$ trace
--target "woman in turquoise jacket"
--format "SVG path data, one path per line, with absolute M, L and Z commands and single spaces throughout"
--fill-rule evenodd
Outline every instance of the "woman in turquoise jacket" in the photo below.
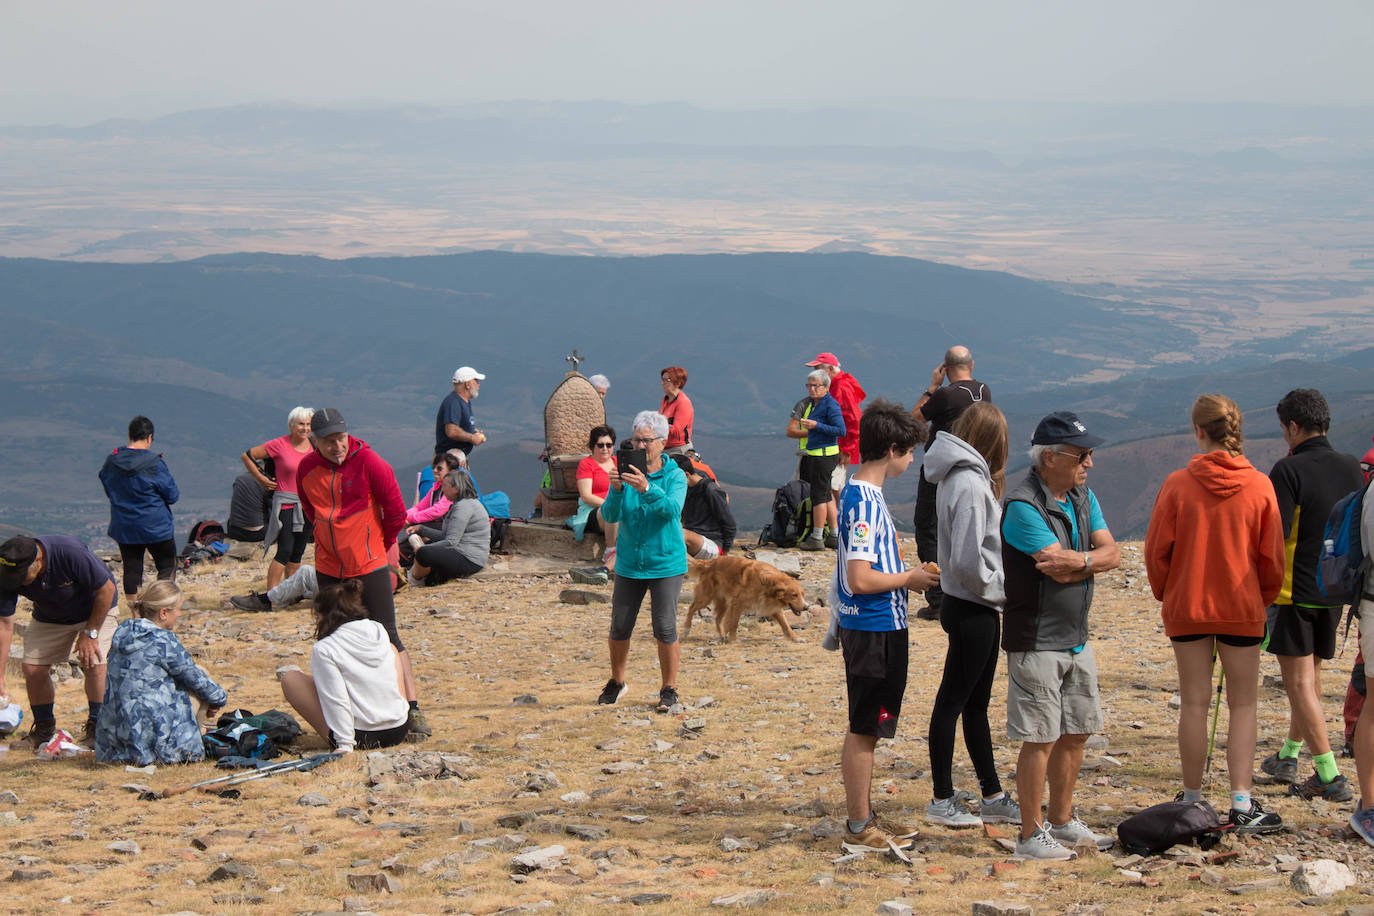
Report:
M 633 445 L 645 450 L 648 475 L 633 467 L 609 471 L 611 489 L 600 511 L 605 522 L 619 523 L 609 645 L 611 676 L 597 700 L 600 705 L 614 705 L 626 691 L 625 677 L 630 641 L 645 593 L 650 595 L 653 633 L 657 642 L 662 681 L 657 709 L 666 713 L 679 704 L 676 682 L 680 652 L 676 628 L 676 606 L 688 564 L 680 519 L 688 484 L 684 474 L 674 461 L 664 461 L 663 450 L 670 425 L 661 413 L 642 410 L 633 421 Z

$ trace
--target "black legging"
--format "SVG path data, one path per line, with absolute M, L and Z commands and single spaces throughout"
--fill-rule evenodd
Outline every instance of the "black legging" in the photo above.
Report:
M 398 652 L 405 651 L 396 628 L 393 581 L 390 566 L 385 566 L 377 570 L 357 578 L 362 584 L 362 599 L 369 618 L 381 624 L 387 632 L 389 640 Z M 342 584 L 342 579 L 327 575 L 317 570 L 317 582 L 320 589 Z
M 455 548 L 446 543 L 421 545 L 414 553 L 414 561 L 431 570 L 425 581 L 430 585 L 437 585 L 459 578 L 466 578 L 484 569 L 470 560 Z
M 293 518 L 296 511 L 295 507 L 284 507 L 279 511 L 280 529 L 276 540 L 277 548 L 274 558 L 277 563 L 284 565 L 300 564 L 305 550 L 313 530 L 309 518 L 303 519 L 303 529 L 298 532 L 292 531 Z
M 964 741 L 977 774 L 982 795 L 989 798 L 1003 791 L 996 771 L 987 712 L 999 654 L 1000 618 L 995 609 L 945 594 L 940 609 L 940 623 L 950 639 L 942 678 L 931 713 L 928 736 L 934 799 L 945 799 L 953 796 L 952 767 L 956 720 L 962 717 Z
M 174 580 L 177 556 L 176 543 L 174 538 L 159 542 L 143 544 L 118 544 L 122 565 L 122 576 L 124 593 L 129 596 L 137 595 L 141 590 L 143 578 L 145 549 L 151 556 L 157 571 L 157 580 Z

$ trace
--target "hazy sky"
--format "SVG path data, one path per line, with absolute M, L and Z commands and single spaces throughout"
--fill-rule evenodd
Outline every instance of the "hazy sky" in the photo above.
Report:
M 1010 0 L 958 3 L 947 0 L 699 0 L 671 3 L 652 0 L 386 0 L 233 0 L 217 3 L 170 0 L 0 0 L 0 123 L 81 123 L 117 116 L 147 116 L 188 108 L 271 100 L 318 103 L 605 99 L 632 102 L 679 100 L 710 107 L 864 105 L 914 98 L 1062 101 L 1233 101 L 1374 104 L 1374 3 L 1369 0 L 1158 0 L 1125 4 L 1111 0 Z

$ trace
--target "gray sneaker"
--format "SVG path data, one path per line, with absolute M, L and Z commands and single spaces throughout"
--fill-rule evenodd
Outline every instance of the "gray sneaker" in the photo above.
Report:
M 983 801 L 980 797 L 980 818 L 982 823 L 1006 823 L 1021 824 L 1021 812 L 1018 803 L 1005 793 L 1001 797 L 991 802 Z
M 1013 856 L 1022 859 L 1034 859 L 1048 861 L 1065 861 L 1077 858 L 1077 853 L 1062 844 L 1040 827 L 1030 837 L 1018 838 Z
M 1281 758 L 1277 752 L 1265 758 L 1260 765 L 1261 772 L 1273 777 L 1276 783 L 1292 784 L 1298 780 L 1298 757 Z
M 1089 845 L 1095 845 L 1098 850 L 1103 851 L 1111 848 L 1116 841 L 1110 836 L 1096 834 L 1074 815 L 1066 824 L 1060 825 L 1048 824 L 1048 832 L 1051 837 L 1070 848 Z
M 595 566 L 593 567 L 575 567 L 569 570 L 569 574 L 572 581 L 582 584 L 597 585 L 606 585 L 609 580 L 609 573 L 605 566 Z
M 954 828 L 959 828 L 980 826 L 982 822 L 979 817 L 973 815 L 954 797 L 946 799 L 932 801 L 928 806 L 926 812 L 926 819 L 931 822 Z

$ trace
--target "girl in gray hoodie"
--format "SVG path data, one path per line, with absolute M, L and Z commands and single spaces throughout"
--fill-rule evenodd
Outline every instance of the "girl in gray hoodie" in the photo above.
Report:
M 1004 471 L 1008 449 L 1006 423 L 1002 412 L 988 401 L 972 405 L 961 415 L 950 432 L 939 432 L 924 460 L 924 478 L 937 485 L 938 556 L 943 594 L 939 620 L 949 639 L 943 676 L 930 717 L 928 738 L 934 797 L 927 810 L 927 820 L 955 828 L 998 822 L 1020 823 L 1020 808 L 1003 790 L 995 768 L 987 711 L 999 655 L 1000 613 L 1005 600 L 1001 551 L 999 498 L 1004 487 Z M 956 721 L 962 717 L 964 740 L 980 783 L 979 817 L 972 815 L 952 786 L 952 762 Z

